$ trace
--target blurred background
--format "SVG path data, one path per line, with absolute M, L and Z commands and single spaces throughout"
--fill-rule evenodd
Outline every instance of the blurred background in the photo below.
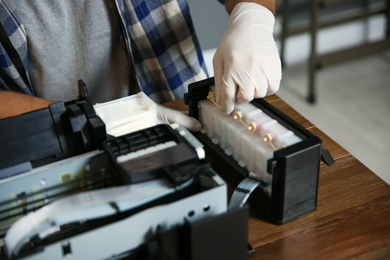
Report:
M 362 0 L 358 1 L 338 0 L 309 1 L 301 0 L 279 0 L 275 29 L 275 37 L 283 63 L 283 77 L 280 89 L 277 95 L 290 105 L 358 159 L 381 178 L 390 184 L 390 93 L 390 54 L 389 17 L 389 0 Z M 188 0 L 193 20 L 206 61 L 210 76 L 213 76 L 212 59 L 216 48 L 223 35 L 229 18 L 223 5 L 216 0 Z

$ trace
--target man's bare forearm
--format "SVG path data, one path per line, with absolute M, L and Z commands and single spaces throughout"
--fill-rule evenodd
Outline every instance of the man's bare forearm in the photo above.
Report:
M 274 15 L 276 11 L 276 8 L 277 0 L 225 0 L 225 6 L 228 13 L 230 14 L 236 4 L 243 2 L 251 2 L 259 4 L 265 7 L 270 10 Z
M 54 101 L 52 101 L 27 95 L 10 91 L 0 91 L 0 119 L 13 116 L 19 115 L 28 112 L 47 107 Z

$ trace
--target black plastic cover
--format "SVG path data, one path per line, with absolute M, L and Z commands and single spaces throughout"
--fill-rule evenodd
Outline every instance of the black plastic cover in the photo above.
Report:
M 175 183 L 179 184 L 184 182 L 200 172 L 204 171 L 204 167 L 210 167 L 199 159 L 196 152 L 181 135 L 176 132 L 168 125 L 164 124 L 160 124 L 115 138 L 109 138 L 103 144 L 103 148 L 109 155 L 114 167 L 118 172 L 122 183 L 135 183 L 144 181 L 159 177 L 163 175 L 167 176 Z M 127 159 L 123 161 L 118 161 L 118 157 L 169 142 L 174 141 L 176 145 L 162 150 L 152 151 L 132 159 Z
M 7 118 L 0 120 L 0 169 L 7 168 L 28 162 L 34 167 L 60 160 L 79 154 L 94 150 L 101 147 L 102 143 L 106 138 L 106 132 L 104 122 L 96 115 L 92 105 L 85 101 L 80 101 L 75 101 L 66 103 L 62 102 L 55 103 L 46 108 L 34 111 L 17 116 Z

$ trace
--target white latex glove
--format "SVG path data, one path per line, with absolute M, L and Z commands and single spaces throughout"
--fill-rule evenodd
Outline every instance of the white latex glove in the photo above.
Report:
M 183 112 L 167 108 L 160 105 L 157 105 L 157 119 L 159 123 L 169 124 L 176 123 L 186 128 L 191 131 L 199 131 L 201 128 L 201 123 L 194 118 L 191 117 L 187 115 Z
M 229 115 L 233 111 L 235 103 L 249 102 L 254 98 L 261 98 L 267 95 L 275 93 L 279 88 L 281 77 L 281 63 L 280 58 L 273 35 L 275 20 L 273 13 L 266 8 L 256 3 L 245 2 L 237 4 L 231 13 L 229 23 L 226 31 L 217 49 L 213 59 L 216 101 L 221 107 L 222 111 Z

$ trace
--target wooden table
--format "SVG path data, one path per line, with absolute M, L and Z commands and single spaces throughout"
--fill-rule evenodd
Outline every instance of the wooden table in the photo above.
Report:
M 289 223 L 278 226 L 251 216 L 249 220 L 249 242 L 255 250 L 248 259 L 349 259 L 353 258 L 364 259 L 390 259 L 390 186 L 386 183 L 349 153 L 277 96 L 273 95 L 266 98 L 266 100 L 317 136 L 323 141 L 323 146 L 330 151 L 335 160 L 334 164 L 330 166 L 321 163 L 318 197 L 318 205 L 317 210 Z M 181 110 L 186 110 L 185 106 L 176 102 L 165 105 Z

